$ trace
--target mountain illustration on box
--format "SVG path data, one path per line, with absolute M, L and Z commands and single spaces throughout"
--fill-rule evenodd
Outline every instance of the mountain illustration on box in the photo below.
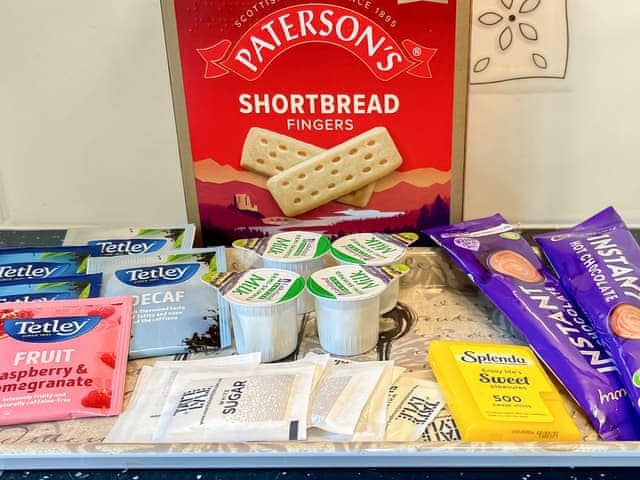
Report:
M 358 232 L 375 231 L 393 232 L 419 229 L 449 223 L 450 173 L 431 168 L 424 168 L 403 172 L 395 172 L 377 182 L 371 199 L 365 208 L 359 209 L 337 202 L 330 202 L 295 218 L 285 218 L 267 188 L 265 177 L 227 165 L 221 165 L 211 159 L 194 162 L 194 172 L 204 238 L 208 242 L 228 243 L 238 238 L 269 235 L 281 231 L 296 229 L 312 230 L 332 235 Z M 224 223 L 224 231 L 219 227 Z

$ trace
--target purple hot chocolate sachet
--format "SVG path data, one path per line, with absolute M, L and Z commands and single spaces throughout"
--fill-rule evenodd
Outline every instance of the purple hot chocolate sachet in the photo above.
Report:
M 537 236 L 536 240 L 557 273 L 566 292 L 582 310 L 593 326 L 602 343 L 615 361 L 620 373 L 621 380 L 627 391 L 636 412 L 640 414 L 640 247 L 620 216 L 613 208 L 609 207 L 575 227 Z
M 599 342 L 591 326 L 572 305 L 557 279 L 542 263 L 526 240 L 499 215 L 424 231 L 448 252 L 481 290 L 523 335 L 531 347 L 571 394 L 604 440 L 639 440 L 634 412 L 620 380 L 614 360 L 607 354 Z

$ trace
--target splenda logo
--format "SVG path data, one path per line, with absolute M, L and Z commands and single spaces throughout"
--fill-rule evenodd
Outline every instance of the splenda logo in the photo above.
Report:
M 478 352 L 471 350 L 467 350 L 458 358 L 465 363 L 487 364 L 504 365 L 528 365 L 530 362 L 524 357 L 519 356 L 515 354 L 505 355 L 496 354 L 489 352 Z

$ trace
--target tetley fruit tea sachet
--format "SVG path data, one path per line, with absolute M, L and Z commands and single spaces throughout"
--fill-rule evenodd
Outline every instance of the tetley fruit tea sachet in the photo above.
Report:
M 71 419 L 75 418 L 118 415 L 121 411 L 131 324 L 132 301 L 130 297 L 79 299 L 50 302 L 13 302 L 0 305 L 0 425 Z

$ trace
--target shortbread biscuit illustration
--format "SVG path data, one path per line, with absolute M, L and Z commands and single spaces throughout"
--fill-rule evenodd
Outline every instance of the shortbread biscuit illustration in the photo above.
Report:
M 621 304 L 614 308 L 610 315 L 610 327 L 614 334 L 622 338 L 635 340 L 640 339 L 640 308 L 630 304 Z
M 240 166 L 246 170 L 269 177 L 273 176 L 325 151 L 324 149 L 272 131 L 255 127 L 250 129 L 244 143 L 241 158 Z M 372 195 L 376 184 L 372 183 L 364 187 L 336 199 L 338 202 L 358 207 L 366 207 Z
M 402 163 L 402 159 L 386 128 L 376 127 L 367 131 L 286 170 L 270 178 L 267 182 L 267 187 L 286 216 L 296 216 L 318 207 L 382 178 L 398 168 Z
M 492 253 L 487 262 L 491 268 L 498 273 L 512 277 L 524 282 L 531 283 L 537 283 L 544 280 L 541 274 L 531 262 L 517 252 L 510 250 L 503 250 Z
M 363 187 L 340 197 L 336 199 L 337 202 L 362 208 L 362 207 L 366 207 L 373 193 L 375 187 L 375 183 L 371 183 Z
M 242 168 L 269 177 L 273 176 L 324 151 L 324 149 L 269 130 L 253 127 L 249 131 L 244 142 L 240 164 Z

